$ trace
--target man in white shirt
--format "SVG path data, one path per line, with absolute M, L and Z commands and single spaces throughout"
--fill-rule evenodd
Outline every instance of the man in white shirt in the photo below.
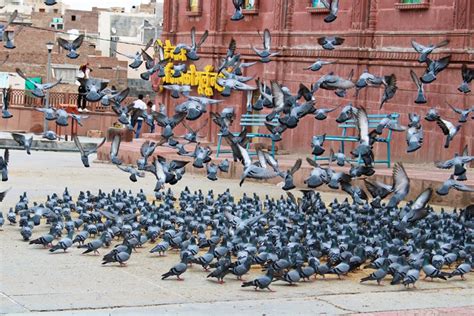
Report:
M 139 94 L 138 97 L 138 99 L 134 101 L 133 109 L 141 110 L 142 112 L 146 112 L 147 108 L 147 106 L 145 102 L 143 100 L 144 97 L 143 94 Z M 136 122 L 137 127 L 136 130 L 135 138 L 139 138 L 140 133 L 142 126 L 143 120 L 144 120 L 142 116 L 139 116 Z M 135 124 L 133 127 L 135 128 Z

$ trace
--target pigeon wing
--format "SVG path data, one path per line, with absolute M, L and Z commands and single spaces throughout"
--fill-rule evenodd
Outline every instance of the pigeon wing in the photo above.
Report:
M 82 34 L 78 36 L 72 43 L 72 45 L 71 43 L 73 49 L 77 49 L 82 45 L 84 38 L 84 34 Z

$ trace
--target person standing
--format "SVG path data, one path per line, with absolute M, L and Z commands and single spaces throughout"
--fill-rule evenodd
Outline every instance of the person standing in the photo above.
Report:
M 144 97 L 143 94 L 139 94 L 138 97 L 138 99 L 134 101 L 134 103 L 133 108 L 137 111 L 145 112 L 147 110 L 147 106 L 145 102 L 143 101 Z M 135 122 L 133 127 L 135 128 L 135 125 L 137 125 L 135 136 L 135 138 L 139 138 L 143 122 L 144 118 L 140 115 L 137 119 L 137 121 Z
M 79 113 L 84 111 L 88 112 L 90 111 L 86 108 L 86 104 L 87 105 L 85 96 L 87 92 L 85 85 L 81 84 L 78 88 L 78 94 L 77 105 Z M 85 79 L 89 79 L 90 72 L 92 72 L 92 70 L 89 66 L 89 62 L 79 67 L 80 74 L 79 77 Z
M 147 102 L 148 114 L 151 115 L 156 111 L 156 107 L 154 103 L 151 100 Z M 150 128 L 150 133 L 154 133 L 155 129 L 155 124 L 153 120 L 153 124 Z

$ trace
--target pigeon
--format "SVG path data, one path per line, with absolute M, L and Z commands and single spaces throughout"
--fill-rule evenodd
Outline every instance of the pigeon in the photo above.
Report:
M 409 287 L 410 283 L 411 285 L 412 283 L 414 288 L 415 286 L 416 281 L 418 281 L 420 275 L 420 271 L 417 269 L 410 269 L 406 274 L 406 275 L 403 280 L 402 283 L 405 287 Z
M 16 73 L 23 79 L 31 84 L 34 88 L 31 92 L 35 97 L 42 98 L 45 96 L 45 90 L 48 90 L 54 87 L 60 83 L 61 83 L 62 79 L 61 78 L 57 81 L 53 83 L 44 83 L 46 84 L 37 83 L 33 81 L 26 77 L 26 75 L 18 68 L 16 68 Z
M 241 187 L 246 178 L 263 179 L 269 179 L 278 176 L 278 173 L 274 170 L 270 170 L 266 168 L 253 164 L 247 150 L 240 145 L 241 144 L 236 144 L 235 148 L 231 147 L 233 152 L 234 158 L 240 157 L 239 160 L 244 164 L 244 169 L 240 178 L 239 184 Z
M 164 140 L 163 138 L 159 143 L 151 142 L 147 140 L 142 144 L 140 150 L 141 158 L 137 160 L 137 166 L 138 170 L 144 170 L 148 163 L 148 159 L 152 156 L 156 148 L 161 145 Z
M 18 144 L 18 145 L 23 147 L 23 150 L 24 148 L 29 156 L 32 153 L 30 152 L 33 141 L 33 136 L 28 137 L 23 134 L 15 133 L 11 133 L 11 134 L 13 138 Z
M 469 187 L 459 182 L 454 179 L 454 175 L 451 175 L 449 179 L 443 182 L 443 184 L 436 191 L 437 194 L 442 196 L 447 195 L 452 188 L 459 191 L 464 192 L 474 192 L 474 188 Z
M 60 139 L 62 138 L 58 136 L 54 131 L 49 130 L 45 132 L 42 135 L 43 138 L 53 141 Z
M 266 128 L 270 131 L 271 135 L 272 136 L 270 136 L 273 141 L 277 142 L 282 140 L 281 136 L 284 131 L 287 130 L 287 126 L 278 122 L 274 123 L 266 122 L 265 123 Z
M 342 262 L 330 269 L 327 273 L 330 274 L 336 274 L 340 280 L 341 276 L 342 275 L 347 275 L 347 272 L 348 274 L 350 268 L 349 264 L 345 262 Z
M 375 131 L 378 135 L 382 135 L 383 129 L 387 128 L 392 131 L 398 132 L 402 132 L 406 130 L 407 129 L 406 127 L 401 125 L 396 121 L 395 121 L 389 117 L 385 117 L 387 118 L 384 118 L 380 121 L 375 129 Z
M 448 278 L 451 278 L 455 276 L 460 276 L 462 280 L 466 280 L 465 279 L 464 275 L 469 273 L 472 269 L 472 265 L 470 262 L 466 261 L 458 266 L 456 269 L 449 273 Z
M 54 252 L 58 250 L 63 250 L 63 252 L 66 252 L 68 248 L 69 248 L 73 245 L 72 236 L 73 231 L 68 232 L 68 236 L 62 239 L 55 245 L 49 249 L 50 252 Z
M 184 95 L 184 96 L 188 96 L 191 91 L 191 87 L 188 85 L 163 85 L 163 89 L 164 88 L 171 91 L 171 97 L 175 98 L 179 98 L 180 97 L 180 93 Z
M 326 8 L 330 10 L 330 13 L 324 18 L 324 22 L 329 23 L 330 23 L 336 20 L 337 18 L 338 11 L 339 7 L 339 0 L 321 0 L 321 2 L 324 6 Z
M 460 125 L 455 126 L 454 124 L 449 121 L 446 120 L 441 118 L 436 119 L 437 126 L 439 126 L 443 133 L 446 137 L 444 148 L 449 148 L 450 143 L 459 131 L 462 126 Z
M 456 108 L 446 101 L 444 102 L 456 113 L 460 115 L 459 119 L 458 120 L 459 123 L 463 123 L 467 122 L 468 119 L 470 114 L 474 109 L 474 108 L 472 108 L 465 110 L 457 108 Z
M 201 144 L 197 143 L 193 156 L 194 157 L 193 166 L 196 168 L 203 168 L 205 164 L 209 163 L 211 160 L 210 156 L 212 153 L 212 151 L 209 146 L 203 147 L 199 145 Z
M 231 21 L 239 21 L 243 19 L 244 19 L 244 14 L 243 16 L 242 10 L 244 7 L 244 0 L 232 0 L 233 4 L 235 8 L 235 11 L 231 17 Z
M 413 223 L 421 219 L 422 219 L 428 215 L 428 208 L 427 210 L 426 205 L 431 198 L 433 190 L 429 188 L 425 190 L 418 196 L 410 207 L 410 211 L 405 214 L 402 219 L 402 223 Z
M 81 254 L 86 254 L 92 252 L 95 254 L 100 254 L 98 250 L 99 249 L 103 246 L 104 246 L 104 244 L 106 233 L 104 232 L 99 239 L 92 240 L 92 241 L 86 244 L 80 245 L 79 244 L 78 248 L 83 248 L 87 249 Z
M 326 134 L 322 134 L 324 135 L 317 135 L 312 137 L 312 141 L 311 145 L 312 149 L 312 154 L 316 156 L 318 156 L 322 155 L 325 151 L 325 150 L 323 147 L 326 136 Z
M 137 177 L 141 177 L 141 178 L 145 177 L 145 173 L 136 169 L 133 167 L 128 166 L 126 167 L 120 165 L 116 165 L 119 169 L 125 172 L 130 173 L 129 179 L 133 182 L 137 182 Z
M 417 104 L 423 104 L 427 103 L 427 101 L 424 92 L 424 88 L 423 83 L 413 70 L 410 70 L 410 75 L 417 88 L 417 97 L 415 101 L 413 101 Z
M 85 95 L 86 100 L 90 102 L 97 102 L 101 100 L 101 98 L 106 94 L 102 91 L 107 87 L 108 81 L 103 80 L 95 78 L 87 78 L 89 79 L 82 78 L 78 78 L 78 80 L 82 86 L 84 86 L 86 90 Z
M 44 108 L 36 108 L 35 110 L 43 113 L 45 119 L 49 121 L 53 121 L 57 119 L 56 111 L 54 108 L 50 107 L 46 107 Z
M 3 215 L 3 214 L 0 210 L 0 230 L 2 230 L 2 228 L 5 222 Z
M 132 248 L 130 245 L 126 245 L 125 249 L 122 251 L 118 251 L 112 252 L 104 256 L 102 264 L 104 265 L 110 263 L 118 262 L 122 268 L 123 267 L 126 266 L 126 262 L 130 259 Z
M 425 117 L 425 120 L 430 121 L 435 121 L 440 118 L 440 116 L 438 112 L 435 108 L 430 108 L 427 113 Z
M 271 61 L 271 58 L 280 54 L 280 52 L 272 52 L 270 51 L 271 47 L 271 35 L 269 30 L 265 28 L 263 36 L 263 48 L 264 49 L 260 50 L 252 46 L 252 48 L 257 55 L 262 63 L 267 63 Z
M 424 75 L 420 78 L 423 83 L 428 84 L 436 80 L 437 76 L 437 74 L 443 70 L 448 66 L 451 59 L 451 55 L 450 55 L 435 61 L 430 60 L 432 59 L 427 58 L 426 62 L 427 64 L 427 68 L 425 71 Z
M 388 185 L 377 181 L 372 182 L 367 179 L 364 179 L 364 181 L 365 185 L 371 196 L 375 199 L 377 198 L 382 199 L 386 198 L 386 197 L 392 193 L 394 189 L 392 185 Z
M 397 84 L 397 79 L 395 75 L 396 74 L 392 74 L 388 76 L 384 76 L 382 82 L 384 86 L 384 93 L 382 97 L 381 103 L 379 108 L 381 109 L 383 107 L 384 103 L 393 98 L 398 88 L 396 84 Z
M 332 162 L 336 161 L 337 165 L 341 167 L 344 166 L 346 161 L 348 161 L 345 155 L 342 151 L 335 153 L 331 147 L 330 152 L 330 154 L 329 161 Z
M 111 101 L 118 107 L 120 106 L 120 105 L 125 99 L 128 95 L 130 91 L 130 90 L 127 86 L 127 88 L 119 92 L 110 90 L 109 88 L 105 88 L 102 92 L 102 98 L 100 101 L 103 106 L 109 106 Z
M 322 108 L 316 109 L 316 111 L 314 113 L 315 119 L 320 120 L 324 120 L 327 118 L 327 114 L 332 112 L 339 108 L 340 106 L 340 105 L 333 108 Z
M 421 147 L 423 143 L 423 129 L 420 125 L 419 129 L 418 127 L 409 127 L 406 132 L 406 141 L 408 146 L 407 151 L 409 153 L 413 152 L 421 148 Z
M 62 109 L 58 109 L 57 111 L 56 109 L 56 116 L 57 116 L 56 120 L 56 124 L 59 126 L 65 127 L 68 126 L 68 119 L 70 116 L 70 114 L 66 112 L 66 111 Z
M 181 281 L 185 279 L 179 277 L 187 270 L 187 269 L 189 258 L 190 260 L 189 255 L 185 252 L 182 257 L 181 262 L 172 267 L 168 272 L 162 275 L 162 280 L 166 279 L 171 276 L 176 276 L 178 280 L 180 280 Z
M 142 56 L 142 52 L 139 51 L 134 54 L 135 55 L 130 55 L 122 53 L 119 52 L 115 50 L 115 53 L 125 57 L 133 61 L 128 66 L 133 69 L 138 69 L 143 63 Z M 145 51 L 149 48 L 147 48 L 141 51 Z
M 181 43 L 176 45 L 174 52 L 175 54 L 179 54 L 179 53 L 183 48 L 186 52 L 186 54 L 187 58 L 193 61 L 199 60 L 199 56 L 197 55 L 197 51 L 202 45 L 204 43 L 208 36 L 208 32 L 206 29 L 205 31 L 198 42 L 196 42 L 196 32 L 195 27 L 192 27 L 191 32 L 191 46 L 184 44 Z
M 295 188 L 294 181 L 293 183 L 294 177 L 293 178 L 294 173 L 300 169 L 302 162 L 302 158 L 298 158 L 292 168 L 288 170 L 288 171 L 281 174 L 281 176 L 284 180 L 284 184 L 282 188 L 283 190 L 287 191 Z
M 365 204 L 368 199 L 368 198 L 365 192 L 359 187 L 345 182 L 341 182 L 341 189 L 352 197 L 354 202 L 360 205 L 361 205 Z
M 116 165 L 121 165 L 122 163 L 118 156 L 121 142 L 121 136 L 117 134 L 114 137 L 111 144 L 110 155 L 111 162 Z
M 307 157 L 307 161 L 313 168 L 308 178 L 304 180 L 304 183 L 310 188 L 316 188 L 328 182 L 328 177 L 326 169 L 323 168 L 313 160 Z
M 351 102 L 348 105 L 344 106 L 339 115 L 336 119 L 336 122 L 340 124 L 345 122 L 349 120 L 354 117 L 354 116 L 357 112 L 357 108 L 353 107 Z
M 151 76 L 156 73 L 158 73 L 158 77 L 164 77 L 165 75 L 165 66 L 169 63 L 169 59 L 164 59 L 164 55 L 160 55 L 159 60 L 158 62 L 155 62 L 153 58 L 150 56 L 144 51 L 142 52 L 143 56 L 148 56 L 144 59 L 148 59 L 151 63 L 152 61 L 152 67 L 148 69 L 144 72 L 140 74 L 140 78 L 146 81 L 150 80 Z M 162 49 L 161 47 L 160 52 Z
M 474 77 L 474 69 L 472 69 L 468 68 L 467 64 L 463 64 L 461 70 L 463 82 L 461 84 L 458 88 L 458 92 L 459 91 L 465 94 L 471 92 L 469 85 Z
M 374 74 L 369 73 L 367 69 L 365 69 L 355 84 L 356 88 L 356 96 L 358 95 L 361 89 L 371 86 L 375 87 L 376 86 L 381 86 L 383 81 L 383 78 L 378 76 L 372 75 Z
M 332 72 L 328 74 L 323 76 L 314 84 L 312 89 L 312 93 L 314 93 L 320 88 L 328 90 L 335 90 L 335 94 L 339 97 L 344 97 L 347 90 L 355 87 L 355 85 L 352 81 L 352 77 L 354 72 L 353 68 L 349 74 L 347 79 L 342 78 L 333 74 Z
M 19 11 L 15 10 L 10 14 L 6 23 L 7 24 L 0 24 L 0 41 L 3 41 L 5 33 L 5 31 L 8 27 L 11 23 L 12 24 L 17 17 L 18 16 L 18 12 Z
M 23 239 L 23 241 L 29 241 L 32 235 L 32 230 L 30 226 L 26 225 L 24 226 L 22 226 L 20 232 L 21 235 Z M 20 225 L 21 226 L 21 222 Z
M 228 159 L 225 159 L 221 161 L 218 165 L 219 170 L 222 172 L 227 172 L 229 171 L 229 167 L 230 167 Z
M 218 180 L 217 177 L 218 166 L 215 164 L 211 162 L 206 164 L 207 178 L 212 181 L 214 181 Z
M 30 246 L 32 244 L 42 245 L 43 247 L 52 246 L 52 241 L 54 240 L 54 236 L 50 234 L 47 234 L 35 239 L 29 241 Z
M 171 138 L 174 135 L 173 130 L 177 125 L 181 123 L 186 116 L 186 113 L 177 113 L 171 117 L 169 117 L 166 115 L 158 112 L 154 112 L 153 115 L 158 125 L 163 128 L 162 135 L 163 138 L 167 139 Z
M 270 291 L 274 291 L 269 288 L 269 287 L 273 280 L 273 271 L 272 269 L 268 269 L 265 275 L 258 277 L 252 281 L 242 283 L 241 287 L 249 287 L 251 286 L 255 288 L 255 290 L 260 289 L 267 289 Z
M 57 4 L 56 0 L 44 0 L 45 5 L 50 6 L 56 5 Z
M 401 201 L 408 195 L 410 188 L 410 180 L 401 162 L 399 162 L 394 165 L 393 170 L 393 194 L 387 206 L 387 207 L 391 208 L 396 207 L 399 203 Z
M 374 272 L 369 275 L 369 276 L 362 278 L 361 277 L 360 283 L 362 283 L 368 281 L 376 281 L 378 285 L 380 285 L 382 280 L 384 279 L 387 274 L 387 267 L 381 267 Z
M 324 36 L 326 37 L 322 37 L 318 38 L 318 44 L 322 46 L 324 50 L 334 50 L 336 45 L 337 46 L 340 45 L 344 43 L 345 39 L 340 37 L 334 36 Z
M 99 148 L 105 143 L 106 139 L 107 138 L 103 138 L 101 142 L 94 148 L 86 150 L 84 149 L 77 136 L 75 135 L 74 134 L 73 139 L 75 144 L 79 151 L 81 155 L 81 160 L 83 164 L 86 168 L 90 167 L 89 160 L 88 156 L 93 153 L 96 153 Z
M 429 277 L 432 281 L 435 278 L 444 279 L 442 280 L 447 280 L 447 278 L 445 277 L 449 276 L 449 274 L 441 271 L 430 264 L 425 264 L 422 269 L 425 274 L 425 279 Z
M 306 68 L 304 68 L 304 70 L 319 71 L 323 66 L 336 63 L 338 62 L 338 60 L 332 61 L 325 61 L 318 58 L 315 62 L 308 67 Z
M 9 109 L 10 97 L 11 91 L 10 93 L 9 89 L 4 88 L 3 90 L 2 97 L 3 104 L 2 105 L 2 119 L 9 119 L 14 116 L 10 113 Z
M 464 148 L 462 155 L 456 154 L 454 158 L 444 161 L 435 161 L 435 167 L 442 169 L 449 169 L 454 167 L 454 171 L 453 174 L 458 177 L 457 180 L 463 181 L 467 179 L 465 175 L 466 169 L 464 165 L 469 163 L 474 160 L 474 156 L 469 156 L 468 151 L 467 144 Z
M 207 125 L 208 121 L 208 119 L 206 119 L 203 124 L 201 124 L 198 128 L 194 129 L 187 125 L 185 121 L 182 121 L 183 125 L 188 131 L 184 136 L 183 138 L 189 142 L 190 143 L 196 143 L 197 141 L 198 133 Z
M 13 49 L 17 46 L 14 45 L 14 37 L 15 35 L 13 30 L 9 29 L 10 26 L 18 16 L 18 11 L 14 10 L 10 15 L 7 20 L 6 24 L 0 24 L 0 41 L 1 41 L 5 40 L 6 42 L 3 46 L 8 49 Z
M 67 55 L 66 56 L 71 59 L 76 59 L 80 56 L 77 52 L 77 51 L 82 44 L 84 38 L 84 34 L 81 34 L 76 38 L 72 41 L 69 41 L 65 39 L 59 37 L 57 40 L 59 45 L 60 46 L 64 49 L 68 51 Z
M 298 282 L 300 281 L 300 273 L 296 270 L 291 270 L 287 272 L 286 272 L 281 276 L 277 276 L 276 279 L 279 280 L 289 283 L 289 285 L 293 285 Z
M 82 127 L 83 125 L 82 120 L 87 119 L 90 117 L 86 115 L 71 114 L 70 116 L 72 119 L 72 120 L 76 122 L 76 124 Z
M 207 111 L 205 106 L 198 102 L 190 100 L 188 100 L 176 106 L 175 110 L 177 114 L 184 113 L 185 113 L 186 120 L 194 121 L 198 119 Z
M 4 150 L 4 154 L 2 158 L 2 156 L 0 156 L 0 169 L 1 181 L 4 182 L 8 181 L 8 172 L 9 154 L 9 150 L 8 148 Z
M 427 46 L 424 46 L 420 44 L 413 40 L 411 42 L 412 46 L 415 50 L 417 52 L 420 54 L 418 61 L 419 63 L 423 63 L 427 61 L 428 59 L 428 55 L 431 53 L 437 48 L 443 47 L 449 44 L 449 40 L 444 40 L 439 43 L 435 45 L 431 44 Z

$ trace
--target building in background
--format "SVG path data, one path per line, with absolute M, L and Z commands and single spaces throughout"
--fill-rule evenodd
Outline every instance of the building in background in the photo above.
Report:
M 245 1 L 244 20 L 237 22 L 229 20 L 235 9 L 231 1 L 209 0 L 165 0 L 163 9 L 164 21 L 162 37 L 174 43 L 188 43 L 190 39 L 190 29 L 196 27 L 198 39 L 205 30 L 209 30 L 209 36 L 199 53 L 201 59 L 193 63 L 200 69 L 209 64 L 216 66 L 225 55 L 231 38 L 235 38 L 238 52 L 243 60 L 247 62 L 258 60 L 251 46 L 262 47 L 262 40 L 257 32 L 268 28 L 272 35 L 272 51 L 281 51 L 280 55 L 267 64 L 258 63 L 245 71 L 244 75 L 259 77 L 267 82 L 275 80 L 289 87 L 295 94 L 300 83 L 309 86 L 325 74 L 331 71 L 346 78 L 352 69 L 355 73 L 353 81 L 366 69 L 377 76 L 396 74 L 398 87 L 395 97 L 379 110 L 383 88 L 366 88 L 356 97 L 351 89 L 345 98 L 339 98 L 331 91 L 317 91 L 316 96 L 316 107 L 330 107 L 352 103 L 357 106 L 365 106 L 369 113 L 400 113 L 403 125 L 408 123 L 408 113 L 417 113 L 423 116 L 430 107 L 436 107 L 443 117 L 456 123 L 457 115 L 445 104 L 445 100 L 462 109 L 474 105 L 474 94 L 464 95 L 456 90 L 461 81 L 461 64 L 474 61 L 473 43 L 474 1 L 466 0 L 441 1 L 425 0 L 410 1 L 380 0 L 340 1 L 338 19 L 329 25 L 323 21 L 329 10 L 321 8 L 320 1 L 304 0 Z M 436 124 L 425 124 L 424 147 L 412 154 L 406 154 L 405 133 L 395 133 L 393 143 L 402 145 L 392 147 L 392 158 L 396 160 L 415 161 L 432 161 L 434 156 L 438 160 L 451 158 L 455 152 L 461 152 L 465 144 L 474 149 L 473 119 L 468 121 L 451 144 L 449 150 L 442 148 L 445 138 Z M 447 38 L 451 41 L 448 47 L 439 48 L 431 57 L 435 59 L 448 55 L 452 56 L 450 67 L 442 72 L 435 82 L 425 87 L 429 99 L 426 105 L 415 105 L 416 88 L 410 77 L 410 69 L 421 75 L 427 65 L 417 63 L 418 55 L 411 46 L 411 40 L 415 39 L 424 45 L 437 43 Z M 310 116 L 305 117 L 297 128 L 284 132 L 282 141 L 278 143 L 279 148 L 309 154 L 312 136 L 323 134 L 340 135 L 341 131 L 334 120 L 337 115 L 334 111 L 326 121 L 318 121 Z M 316 40 L 320 37 L 333 35 L 345 38 L 344 44 L 331 51 L 323 50 Z M 239 115 L 246 110 L 244 93 L 235 92 L 224 104 L 235 107 Z M 303 70 L 318 58 L 338 61 L 333 65 L 328 65 L 318 72 Z M 171 109 L 184 99 L 174 100 L 167 93 L 156 101 L 163 101 Z M 207 124 L 207 138 L 215 143 L 218 131 L 215 124 Z M 375 145 L 375 155 L 385 155 L 385 146 Z M 327 143 L 337 151 L 339 143 Z M 239 130 L 238 125 L 234 122 L 234 130 Z M 224 98 L 216 93 L 215 98 Z M 210 108 L 208 112 L 219 109 Z

